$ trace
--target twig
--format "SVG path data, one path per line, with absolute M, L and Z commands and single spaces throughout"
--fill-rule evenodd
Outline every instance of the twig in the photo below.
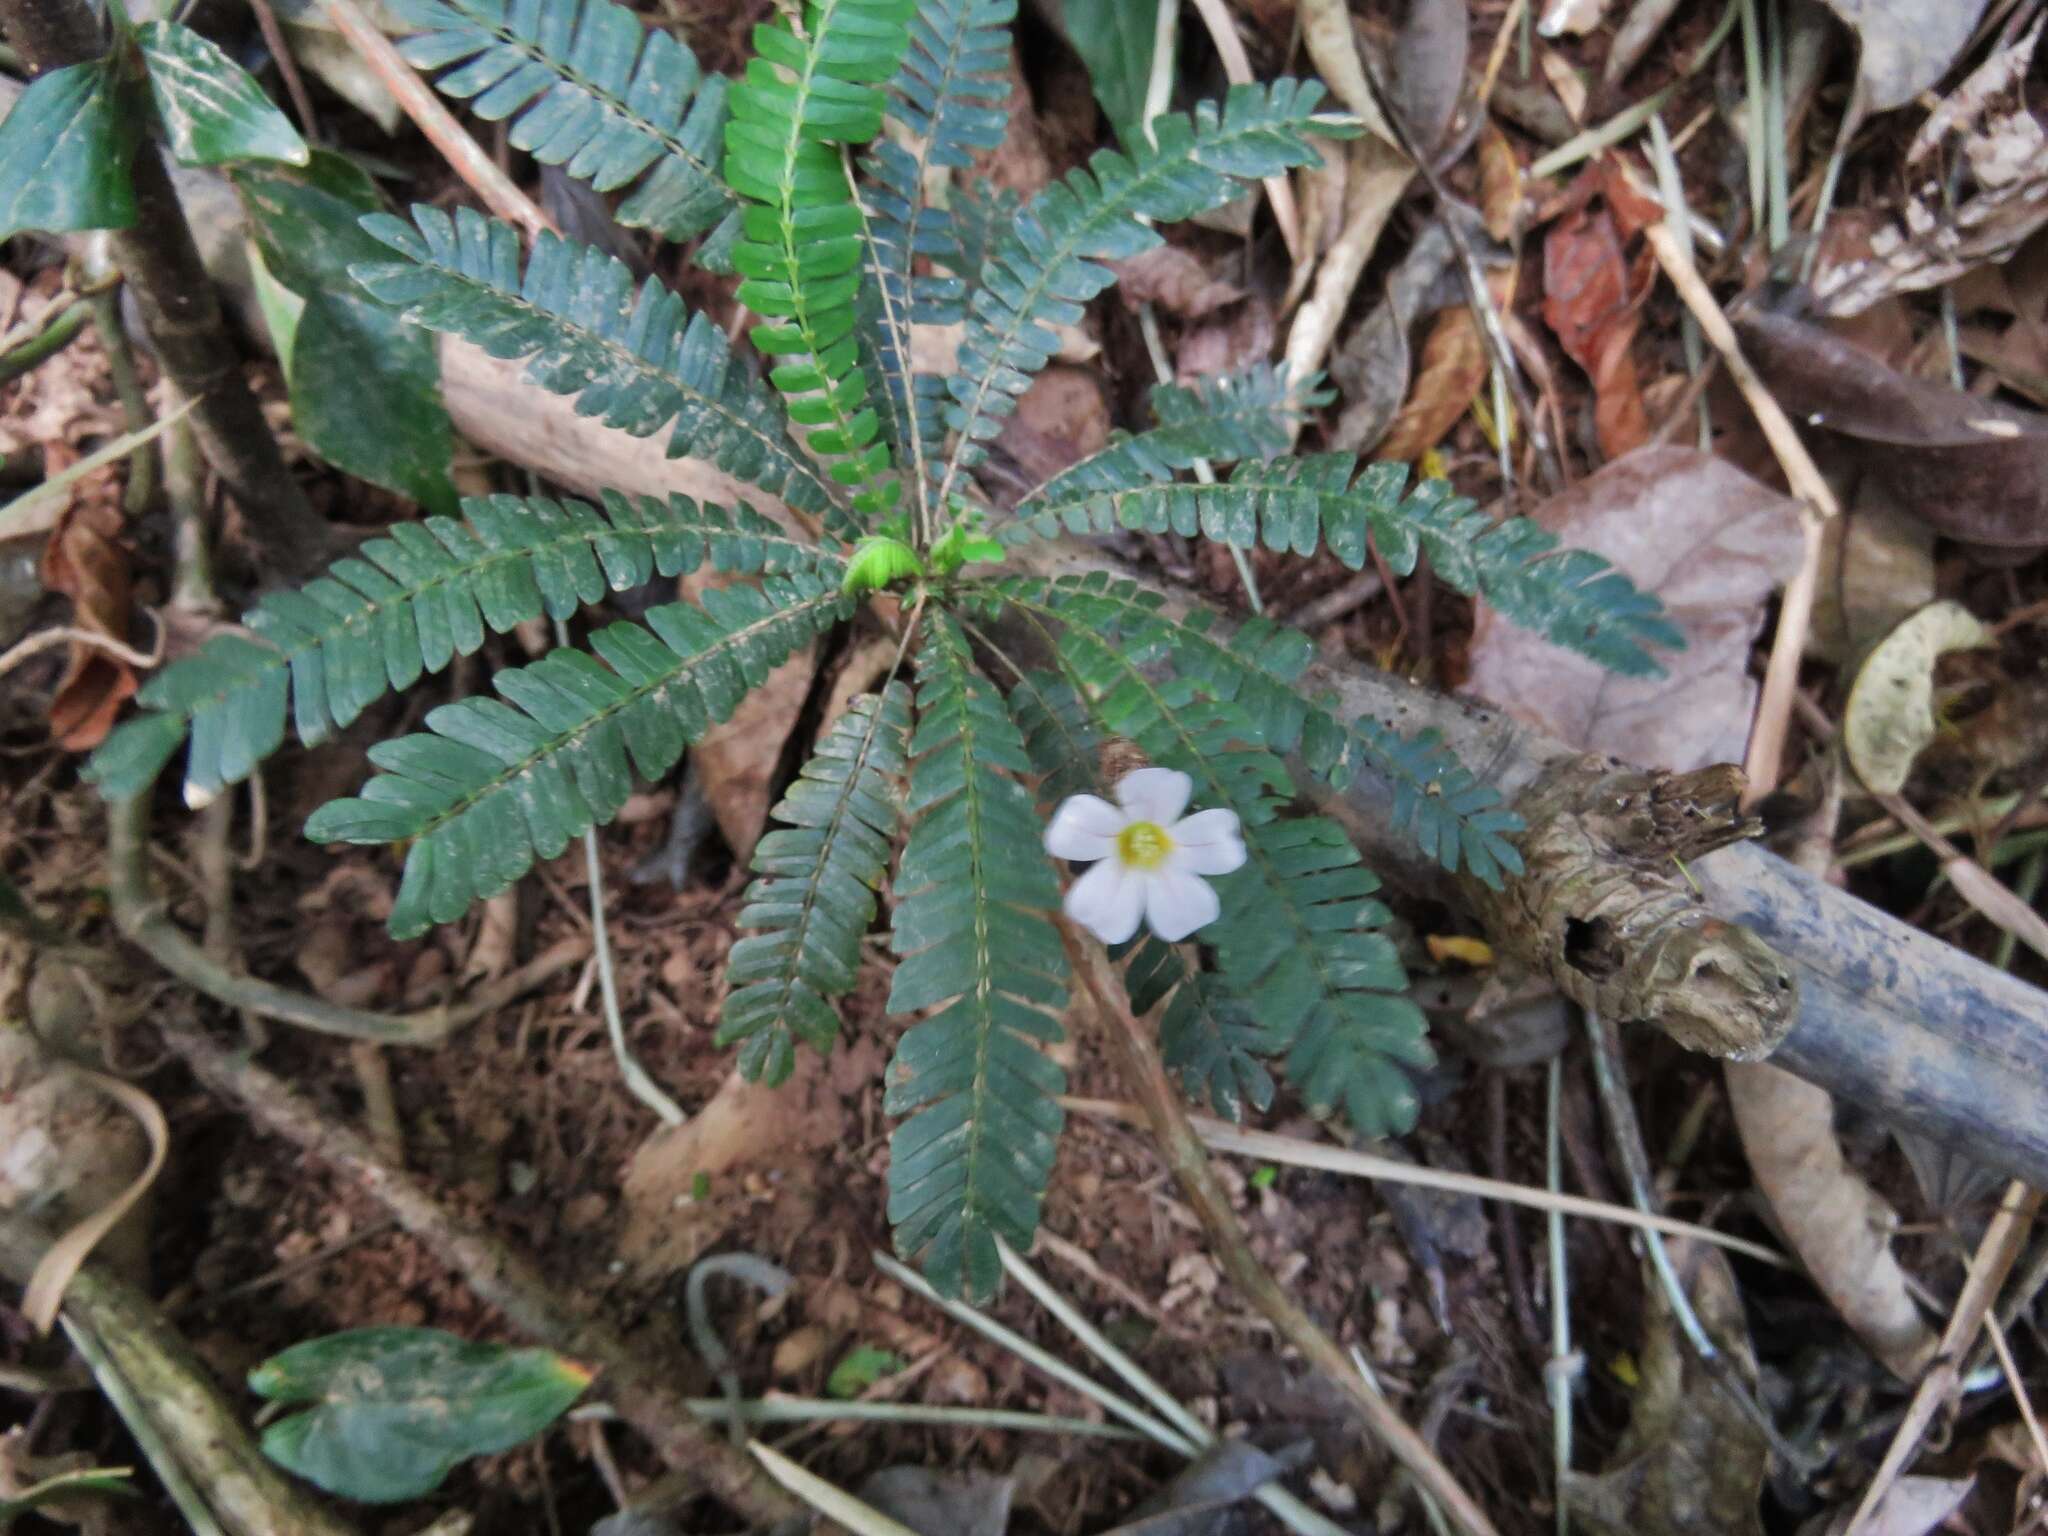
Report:
M 538 1342 L 597 1369 L 622 1419 L 640 1432 L 669 1466 L 699 1471 L 709 1487 L 734 1510 L 756 1522 L 771 1522 L 795 1512 L 793 1505 L 688 1412 L 673 1386 L 678 1374 L 673 1363 L 626 1338 L 606 1322 L 578 1312 L 556 1295 L 530 1258 L 487 1230 L 444 1208 L 418 1179 L 382 1158 L 359 1132 L 327 1120 L 288 1083 L 217 1043 L 193 1025 L 166 1020 L 164 1038 L 209 1088 L 240 1105 L 258 1127 L 286 1141 L 360 1187 L 438 1259 L 460 1274 L 476 1296 L 499 1309 L 516 1328 Z
M 1528 0 L 1513 0 L 1501 21 L 1499 30 L 1485 68 L 1477 96 L 1482 109 L 1491 101 L 1494 89 L 1528 4 Z
M 1958 893 L 1980 914 L 2048 959 L 2048 921 L 1976 861 L 1936 830 L 1919 811 L 1897 794 L 1877 793 L 1873 798 L 1941 860 L 1941 871 Z
M 1232 16 L 1222 0 L 1192 0 L 1214 44 L 1228 80 L 1233 84 L 1251 83 L 1255 77 L 1249 58 Z M 1276 224 L 1292 264 L 1299 264 L 1305 257 L 1301 236 L 1299 212 L 1289 175 L 1283 173 L 1265 178 L 1262 184 L 1273 210 Z
M 345 1038 L 431 1046 L 540 984 L 548 977 L 581 961 L 590 952 L 586 941 L 576 937 L 556 944 L 536 959 L 486 987 L 461 1004 L 395 1016 L 351 1008 L 254 978 L 235 975 L 210 957 L 170 920 L 149 881 L 146 865 L 147 794 L 108 803 L 109 893 L 115 922 L 122 934 L 178 979 L 231 1008 L 247 1010 L 278 1021 Z
M 250 0 L 266 47 L 277 65 L 304 136 L 311 142 L 319 139 L 319 124 L 309 92 L 269 0 Z
M 1439 1190 L 1699 1240 L 1788 1271 L 1799 1267 L 1780 1253 L 1756 1243 L 1683 1220 L 1581 1196 L 1553 1192 L 1463 1173 L 1408 1164 L 1349 1149 L 1268 1133 L 1247 1130 L 1203 1115 L 1187 1116 L 1196 1135 L 1212 1150 L 1274 1163 Z M 1135 1104 L 1063 1096 L 1060 1102 L 1067 1110 L 1141 1123 L 1146 1113 Z
M 1166 354 L 1154 307 L 1148 302 L 1140 306 L 1139 316 L 1141 332 L 1158 382 L 1166 386 L 1175 383 L 1174 370 Z M 1227 546 L 1244 589 L 1248 606 L 1253 614 L 1261 615 L 1265 612 L 1262 596 L 1246 549 L 1231 541 Z M 1217 481 L 1213 467 L 1208 458 L 1196 457 L 1190 465 L 1199 484 L 1212 485 Z
M 324 0 L 326 11 L 338 31 L 397 100 L 406 113 L 454 171 L 497 216 L 521 227 L 531 240 L 545 230 L 560 234 L 559 225 L 513 183 L 397 52 L 396 48 L 352 0 Z
M 2013 1393 L 2041 1466 L 2048 1467 L 2048 1437 L 2044 1432 L 2006 1338 L 2006 1331 L 1994 1312 L 1987 1312 L 1983 1322 L 1986 1338 L 1997 1357 L 2002 1371 Z
M 1566 1489 L 1571 1470 L 1573 1431 L 1573 1384 L 1583 1365 L 1571 1348 L 1568 1259 L 1562 1213 L 1553 1208 L 1546 1223 L 1552 1328 L 1551 1352 L 1543 1373 L 1553 1421 L 1553 1453 L 1555 1488 L 1555 1523 L 1558 1536 L 1568 1536 L 1570 1521 Z M 1546 1186 L 1553 1195 L 1562 1193 L 1561 1102 L 1563 1053 L 1549 1061 L 1546 1078 Z
M 1871 1483 L 1848 1526 L 1845 1536 L 1866 1536 L 1873 1515 L 1909 1461 L 1937 1411 L 1961 1384 L 1958 1368 L 2012 1266 L 2044 1196 L 2017 1179 L 2009 1185 L 2003 1201 L 1973 1255 L 1963 1287 L 1942 1336 L 1938 1355 L 1922 1380 Z
M 1773 791 L 1778 784 L 1800 663 L 1810 625 L 1821 565 L 1821 519 L 1837 516 L 1840 506 L 1783 410 L 1744 357 L 1727 317 L 1668 227 L 1654 223 L 1643 231 L 1664 272 L 1718 354 L 1757 420 L 1794 493 L 1805 505 L 1801 564 L 1785 590 L 1745 762 L 1747 805 Z
M 1406 158 L 1377 136 L 1360 140 L 1353 146 L 1346 199 L 1349 210 L 1344 225 L 1318 265 L 1310 294 L 1293 315 L 1284 354 L 1290 384 L 1298 388 L 1322 369 L 1344 313 L 1390 217 L 1404 195 L 1415 170 Z
M 168 1489 L 182 1485 L 193 1494 L 189 1507 L 234 1536 L 266 1536 L 287 1531 L 296 1536 L 353 1536 L 353 1528 L 269 1463 L 252 1443 L 242 1423 L 183 1339 L 142 1292 L 99 1265 L 89 1263 L 74 1276 L 64 1299 L 64 1320 L 67 1332 L 142 1445 L 156 1441 L 150 1455 Z M 0 1274 L 24 1282 L 49 1248 L 49 1235 L 18 1214 L 0 1215 Z
M 159 664 L 163 657 L 165 633 L 161 620 L 156 623 L 156 641 L 148 653 L 138 650 L 108 635 L 74 626 L 53 626 L 33 633 L 0 655 L 0 676 L 41 652 L 63 645 L 80 644 L 101 651 L 139 670 L 147 670 Z
M 1132 1016 L 1121 982 L 1104 955 L 1061 920 L 1061 932 L 1074 970 L 1093 1000 L 1126 1077 L 1150 1121 L 1162 1153 L 1209 1236 L 1224 1270 L 1261 1315 L 1349 1398 L 1373 1433 L 1469 1536 L 1495 1536 L 1493 1524 L 1418 1433 L 1361 1381 L 1342 1350 L 1308 1315 L 1253 1255 L 1240 1221 L 1211 1169 L 1201 1141 L 1189 1122 L 1149 1033 Z
M 121 322 L 118 295 L 112 284 L 102 287 L 86 300 L 107 360 L 110 375 L 123 408 L 125 424 L 131 433 L 145 429 L 156 419 L 140 379 L 128 333 Z M 141 516 L 153 499 L 158 478 L 156 453 L 146 446 L 137 449 L 130 458 L 123 502 L 124 510 L 131 519 Z
M 693 1414 L 709 1422 L 747 1425 L 875 1422 L 1009 1430 L 1130 1441 L 1144 1438 L 1132 1430 L 1091 1420 L 1023 1411 L 891 1402 L 775 1396 L 759 1399 L 689 1398 L 683 1404 Z M 570 1412 L 571 1421 L 590 1422 L 616 1417 L 609 1405 L 595 1404 Z

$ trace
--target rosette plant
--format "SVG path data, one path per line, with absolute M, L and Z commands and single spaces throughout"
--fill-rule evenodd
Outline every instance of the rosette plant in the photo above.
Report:
M 105 794 L 138 794 L 185 743 L 184 791 L 196 802 L 247 776 L 294 731 L 309 746 L 525 619 L 570 617 L 613 594 L 708 564 L 751 579 L 611 623 L 426 715 L 425 730 L 372 746 L 373 778 L 310 818 L 310 838 L 404 848 L 391 932 L 405 938 L 454 920 L 619 811 L 635 781 L 663 775 L 787 655 L 871 605 L 899 641 L 888 680 L 828 725 L 755 853 L 719 1031 L 750 1075 L 779 1080 L 799 1049 L 830 1049 L 886 882 L 894 1016 L 909 1020 L 887 1074 L 895 1244 L 948 1292 L 988 1293 L 1001 1273 L 996 1240 L 1030 1243 L 1062 1126 L 1056 1042 L 1070 984 L 1059 918 L 1064 865 L 1046 852 L 1054 808 L 1083 794 L 1125 813 L 1050 846 L 1100 858 L 1098 833 L 1146 867 L 1182 827 L 1214 910 L 1166 903 L 1173 944 L 1080 901 L 1076 916 L 1116 938 L 1135 1006 L 1159 1008 L 1162 1049 L 1190 1092 L 1230 1115 L 1272 1100 L 1271 1061 L 1308 1104 L 1375 1136 L 1408 1128 L 1430 1050 L 1368 868 L 1335 821 L 1294 812 L 1296 770 L 1339 784 L 1367 761 L 1398 783 L 1406 826 L 1443 865 L 1492 881 L 1517 866 L 1514 816 L 1436 741 L 1341 715 L 1299 689 L 1311 642 L 1273 623 L 1181 612 L 1122 579 L 1005 568 L 1032 541 L 1137 528 L 1364 564 L 1369 544 L 1402 575 L 1427 551 L 1437 578 L 1617 670 L 1656 670 L 1650 647 L 1679 643 L 1653 599 L 1528 521 L 1494 522 L 1443 484 L 1337 453 L 1284 458 L 1312 392 L 1269 367 L 1152 394 L 1153 421 L 997 510 L 976 483 L 975 466 L 1071 322 L 1158 233 L 1316 157 L 1310 142 L 1356 132 L 1310 82 L 1243 86 L 1092 160 L 1021 207 L 954 187 L 948 207 L 924 195 L 936 167 L 963 168 L 1002 138 L 1012 0 L 817 0 L 757 28 L 743 78 L 707 77 L 684 47 L 605 0 L 395 0 L 410 58 L 536 158 L 623 196 L 619 218 L 695 245 L 698 263 L 736 272 L 763 378 L 708 318 L 598 250 L 432 207 L 362 220 L 382 253 L 351 268 L 361 289 L 414 324 L 469 339 L 614 428 L 714 463 L 781 511 L 604 494 L 596 503 L 499 494 L 387 531 L 304 589 L 265 596 L 236 632 L 160 672 L 90 766 Z M 952 373 L 913 369 L 913 323 L 964 327 Z M 1172 782 L 1104 782 L 1110 742 Z M 1237 467 L 1221 480 L 1182 479 L 1198 460 Z

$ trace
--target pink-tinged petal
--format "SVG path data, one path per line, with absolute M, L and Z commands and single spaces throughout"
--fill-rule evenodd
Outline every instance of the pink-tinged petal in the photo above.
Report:
M 1148 927 L 1165 942 L 1178 942 L 1220 916 L 1220 902 L 1214 890 L 1200 876 L 1170 868 L 1150 875 L 1145 881 L 1145 915 Z
M 1047 852 L 1057 858 L 1092 861 L 1106 858 L 1114 851 L 1116 834 L 1125 826 L 1126 814 L 1096 795 L 1069 796 L 1058 807 L 1045 832 L 1044 845 Z
M 1175 770 L 1153 767 L 1135 769 L 1123 777 L 1115 787 L 1116 797 L 1130 820 L 1152 822 L 1164 828 L 1175 822 L 1186 807 L 1192 791 L 1192 781 L 1187 774 Z
M 1108 946 L 1122 943 L 1134 936 L 1145 910 L 1145 878 L 1127 870 L 1114 858 L 1097 863 L 1070 886 L 1062 903 L 1066 915 Z
M 1226 807 L 1203 811 L 1182 819 L 1167 830 L 1174 846 L 1171 866 L 1201 875 L 1222 875 L 1235 871 L 1245 863 L 1247 855 L 1238 814 Z

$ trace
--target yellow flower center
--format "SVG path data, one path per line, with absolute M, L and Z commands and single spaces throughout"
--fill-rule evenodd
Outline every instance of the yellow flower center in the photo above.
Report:
M 1167 832 L 1156 823 L 1141 821 L 1128 824 L 1117 834 L 1117 850 L 1119 859 L 1125 866 L 1149 872 L 1160 866 L 1172 850 L 1173 842 Z

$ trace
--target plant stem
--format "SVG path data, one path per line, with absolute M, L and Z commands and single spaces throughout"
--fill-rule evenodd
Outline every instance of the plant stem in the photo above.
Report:
M 34 368 L 70 344 L 93 316 L 87 300 L 75 299 L 46 322 L 42 329 L 0 357 L 0 382 L 6 382 Z
M 1344 1393 L 1371 1431 L 1469 1536 L 1495 1536 L 1495 1526 L 1422 1437 L 1367 1386 L 1341 1348 L 1298 1304 L 1253 1253 L 1241 1223 L 1179 1101 L 1150 1033 L 1133 1017 L 1121 981 L 1105 955 L 1061 919 L 1060 926 L 1073 969 L 1094 1002 L 1134 1096 L 1144 1108 L 1164 1158 L 1208 1234 L 1221 1267 L 1244 1296 L 1306 1360 Z
M 198 402 L 190 420 L 200 448 L 241 505 L 251 536 L 281 569 L 306 569 L 331 555 L 333 534 L 291 475 L 246 380 L 224 316 L 158 148 L 149 140 L 138 147 L 130 167 L 138 219 L 131 228 L 110 233 L 114 259 L 135 298 L 161 367 L 186 396 Z M 105 52 L 91 10 L 77 0 L 0 0 L 0 26 L 36 74 L 98 58 Z
M 129 432 L 145 430 L 155 419 L 136 367 L 133 350 L 120 320 L 118 291 L 110 287 L 93 294 L 86 302 L 107 359 L 110 372 Z M 158 450 L 146 444 L 130 456 L 123 504 L 126 515 L 133 520 L 145 512 L 156 493 Z

